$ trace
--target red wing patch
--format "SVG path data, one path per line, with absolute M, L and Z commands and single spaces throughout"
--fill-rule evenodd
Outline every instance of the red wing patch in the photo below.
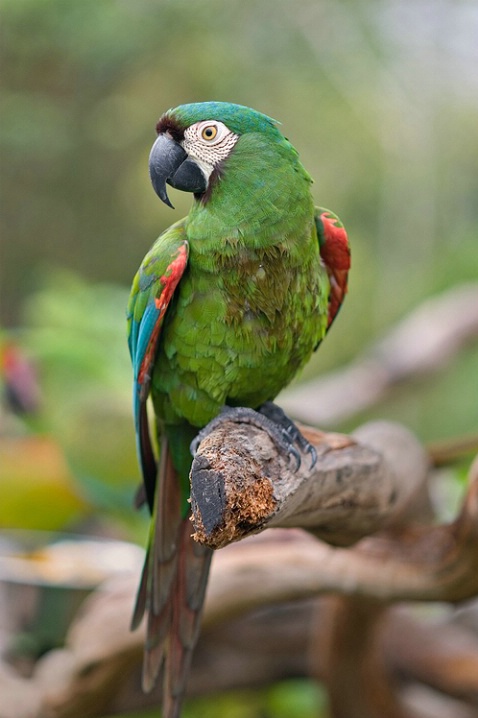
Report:
M 173 261 L 168 266 L 164 275 L 160 276 L 160 281 L 163 286 L 163 290 L 160 295 L 155 300 L 156 307 L 162 311 L 168 306 L 174 292 L 185 270 L 188 259 L 188 246 L 186 241 L 177 249 L 177 255 Z
M 161 328 L 166 311 L 178 284 L 185 270 L 188 259 L 188 243 L 185 242 L 177 249 L 176 256 L 168 266 L 165 273 L 160 277 L 160 281 L 162 288 L 160 295 L 154 298 L 154 304 L 157 311 L 157 315 L 140 368 L 138 375 L 138 382 L 141 387 L 141 391 L 147 395 L 149 391 L 149 385 L 151 377 L 151 370 L 155 359 L 158 340 Z
M 324 241 L 320 247 L 320 253 L 328 273 L 330 284 L 330 290 L 328 320 L 328 329 L 338 312 L 347 291 L 348 273 L 351 264 L 350 251 L 347 234 L 344 228 L 336 224 L 337 220 L 328 216 L 327 212 L 323 212 L 320 216 L 323 224 L 324 234 Z

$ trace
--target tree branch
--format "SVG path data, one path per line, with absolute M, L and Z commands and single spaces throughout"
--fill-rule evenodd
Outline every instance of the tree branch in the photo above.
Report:
M 336 434 L 326 434 L 304 426 L 303 433 L 315 446 L 318 457 L 315 467 L 310 470 L 310 455 L 301 453 L 301 466 L 297 471 L 294 461 L 281 454 L 266 432 L 254 426 L 233 423 L 225 420 L 201 444 L 193 464 L 191 475 L 193 521 L 196 539 L 216 549 L 265 528 L 280 527 L 297 527 L 306 528 L 328 543 L 346 546 L 397 521 L 416 496 L 422 493 L 426 481 L 428 464 L 424 450 L 411 433 L 398 425 L 378 423 L 365 427 L 353 437 Z
M 391 527 L 389 532 L 363 539 L 351 548 L 336 548 L 297 532 L 289 533 L 286 540 L 264 543 L 259 553 L 252 544 L 245 544 L 240 552 L 230 552 L 224 562 L 221 551 L 214 561 L 220 566 L 222 581 L 211 585 L 208 597 L 214 614 L 220 618 L 235 615 L 240 604 L 250 609 L 267 603 L 303 599 L 328 592 L 359 596 L 364 595 L 388 601 L 408 600 L 457 602 L 476 596 L 478 591 L 478 466 L 475 462 L 468 490 L 460 513 L 453 523 L 442 525 L 412 525 L 401 528 Z
M 148 695 L 142 694 L 140 679 L 144 629 L 131 633 L 128 626 L 137 585 L 137 575 L 110 581 L 88 599 L 69 633 L 65 648 L 48 654 L 40 660 L 31 679 L 25 679 L 0 669 L 0 693 L 2 697 L 2 718 L 89 718 L 159 705 L 160 687 Z M 194 657 L 188 694 L 192 696 L 244 687 L 258 687 L 286 677 L 315 675 L 322 681 L 326 676 L 331 619 L 336 610 L 334 596 L 321 599 L 265 605 L 258 611 L 226 618 L 215 614 L 215 604 L 207 601 L 202 634 Z M 377 631 L 375 647 L 390 673 L 412 684 L 419 681 L 437 690 L 476 705 L 478 693 L 478 638 L 465 628 L 443 620 L 419 621 L 416 616 L 402 609 L 388 611 L 383 618 L 381 631 Z M 211 588 L 224 580 L 222 570 L 228 555 L 239 554 L 247 547 L 260 554 L 263 548 L 278 541 L 276 570 L 281 573 L 280 554 L 292 532 L 292 541 L 311 540 L 299 532 L 278 530 L 234 545 L 218 553 L 224 561 L 212 563 Z
M 325 678 L 333 718 L 382 718 L 411 718 L 417 714 L 404 705 L 391 681 L 377 646 L 390 601 L 409 599 L 458 601 L 478 595 L 478 460 L 472 468 L 470 486 L 460 514 L 452 524 L 438 526 L 426 524 L 428 459 L 414 437 L 399 426 L 381 423 L 364 426 L 355 436 L 362 444 L 336 435 L 329 436 L 307 430 L 307 437 L 316 444 L 318 459 L 316 466 L 306 472 L 302 456 L 301 476 L 287 465 L 287 457 L 277 457 L 277 447 L 255 432 L 243 456 L 244 428 L 237 444 L 233 425 L 217 427 L 205 440 L 192 467 L 192 505 L 196 539 L 216 547 L 269 526 L 295 526 L 305 528 L 330 545 L 312 540 L 295 554 L 293 542 L 280 552 L 281 571 L 277 571 L 278 557 L 269 556 L 265 566 L 254 572 L 254 556 L 250 556 L 246 573 L 230 559 L 225 569 L 232 584 L 232 595 L 242 590 L 250 608 L 264 603 L 264 584 L 282 601 L 331 592 L 338 593 L 323 636 L 326 669 Z M 226 594 L 211 594 L 208 599 L 225 618 L 230 610 Z M 221 501 L 208 503 L 212 488 L 220 487 Z M 207 508 L 209 531 L 205 530 L 201 510 Z M 342 548 L 363 536 L 352 548 Z M 202 471 L 195 475 L 198 464 Z
M 304 456 L 301 468 L 296 473 L 265 434 L 250 425 L 221 426 L 201 444 L 193 473 L 195 522 L 208 540 L 223 544 L 271 526 L 305 526 L 308 532 L 290 527 L 253 535 L 216 553 L 207 594 L 202 637 L 195 657 L 190 685 L 191 694 L 244 686 L 312 672 L 327 684 L 335 718 L 355 716 L 360 705 L 366 716 L 424 716 L 413 708 L 404 708 L 401 692 L 389 681 L 398 675 L 410 682 L 420 681 L 459 700 L 461 715 L 468 715 L 478 696 L 478 644 L 475 636 L 458 625 L 439 632 L 424 625 L 415 631 L 416 620 L 390 609 L 390 602 L 406 600 L 455 602 L 478 595 L 478 459 L 471 470 L 469 488 L 458 516 L 450 525 L 426 523 L 431 513 L 427 497 L 427 462 L 424 450 L 409 432 L 395 424 L 367 424 L 350 437 L 306 430 L 319 452 L 317 466 L 309 470 L 310 457 Z M 29 681 L 0 668 L 0 689 L 6 718 L 86 718 L 158 704 L 160 687 L 147 697 L 139 691 L 144 628 L 132 634 L 127 630 L 138 578 L 126 578 L 95 593 L 87 602 L 69 634 L 65 649 L 51 652 L 39 661 Z M 340 669 L 360 659 L 364 668 L 357 672 L 358 683 L 369 687 L 358 702 L 356 685 L 338 680 Z M 201 525 L 203 507 L 212 495 L 214 526 L 208 534 Z M 340 594 L 317 599 L 322 594 Z

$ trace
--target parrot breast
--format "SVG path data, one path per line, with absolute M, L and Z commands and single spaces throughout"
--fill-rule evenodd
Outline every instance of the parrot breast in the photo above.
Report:
M 262 250 L 243 247 L 231 254 L 219 252 L 208 269 L 194 263 L 194 245 L 191 246 L 191 262 L 165 324 L 162 342 L 153 377 L 155 409 L 166 423 L 175 423 L 182 418 L 198 428 L 208 423 L 225 404 L 256 407 L 265 401 L 273 399 L 307 361 L 316 345 L 325 334 L 327 322 L 328 277 L 320 261 L 317 238 L 312 227 L 307 227 L 308 234 L 300 243 L 285 240 Z

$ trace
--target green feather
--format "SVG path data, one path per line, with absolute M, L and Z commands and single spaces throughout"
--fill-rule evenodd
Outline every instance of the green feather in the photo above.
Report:
M 280 133 L 276 127 L 279 123 L 273 119 L 259 112 L 245 106 L 231 103 L 212 101 L 208 102 L 185 104 L 168 111 L 164 116 L 169 116 L 180 122 L 185 128 L 199 121 L 214 119 L 223 123 L 235 133 L 241 135 L 254 132 L 267 133 L 272 132 L 281 137 Z

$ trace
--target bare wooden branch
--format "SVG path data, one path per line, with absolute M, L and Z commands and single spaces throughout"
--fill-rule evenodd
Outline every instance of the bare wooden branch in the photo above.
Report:
M 436 467 L 449 465 L 468 456 L 471 458 L 478 453 L 478 433 L 469 435 L 449 438 L 432 442 L 427 445 L 427 452 L 430 458 L 431 463 Z
M 235 482 L 227 456 L 230 450 L 240 456 L 237 445 L 229 446 L 226 434 L 215 438 L 213 431 L 208 437 L 207 458 L 200 454 L 203 472 L 201 479 L 194 483 L 193 511 L 200 530 L 196 537 L 205 542 L 234 540 L 238 533 L 253 532 L 266 525 L 301 526 L 333 544 L 341 544 L 332 530 L 345 502 L 347 507 L 342 538 L 348 542 L 352 531 L 356 531 L 355 510 L 359 513 L 359 526 L 366 509 L 372 509 L 368 535 L 350 549 L 336 548 L 312 541 L 294 557 L 291 543 L 281 553 L 281 566 L 288 562 L 288 570 L 276 573 L 269 568 L 278 566 L 271 555 L 264 570 L 254 575 L 249 562 L 247 574 L 237 572 L 250 607 L 263 601 L 261 581 L 266 580 L 283 600 L 300 597 L 295 592 L 297 587 L 304 597 L 331 590 L 340 594 L 333 602 L 334 610 L 328 621 L 324 643 L 326 671 L 325 675 L 332 715 L 336 718 L 382 718 L 414 718 L 418 715 L 404 705 L 390 680 L 377 645 L 389 601 L 408 599 L 458 601 L 478 594 L 478 461 L 472 469 L 470 487 L 461 512 L 453 524 L 437 526 L 411 522 L 425 516 L 427 461 L 422 450 L 408 433 L 386 424 L 363 426 L 357 436 L 382 459 L 375 474 L 370 461 L 365 461 L 366 469 L 360 476 L 360 455 L 349 456 L 349 481 L 342 481 L 342 467 L 332 455 L 332 481 L 329 475 L 330 466 L 322 461 L 335 449 L 339 456 L 357 447 L 344 439 L 315 435 L 319 458 L 316 467 L 300 478 L 285 465 L 276 490 L 270 450 L 278 452 L 275 446 L 269 447 L 266 457 L 260 452 L 265 443 L 256 437 L 249 447 L 249 458 L 255 464 L 246 481 Z M 208 477 L 205 465 L 221 484 L 222 502 L 212 530 L 201 534 L 201 481 Z M 262 496 L 268 495 L 267 512 L 254 513 L 254 485 L 260 485 L 258 506 L 263 507 Z M 377 486 L 390 488 L 390 480 L 392 489 L 388 503 L 377 501 Z M 208 600 L 215 601 L 219 611 L 227 612 L 227 597 L 213 595 Z M 398 501 L 398 487 L 405 488 Z M 413 505 L 419 497 L 420 512 Z M 216 464 L 219 445 L 220 461 Z M 308 431 L 309 441 L 315 437 Z
M 90 718 L 158 705 L 159 689 L 147 696 L 141 692 L 140 677 L 144 631 L 129 632 L 128 625 L 136 587 L 136 576 L 109 582 L 88 600 L 71 630 L 65 648 L 46 655 L 38 664 L 32 679 L 22 678 L 0 666 L 0 694 L 2 698 L 1 718 Z M 323 599 L 264 606 L 259 610 L 219 623 L 210 603 L 206 607 L 205 624 L 195 655 L 189 689 L 190 696 L 243 687 L 258 687 L 286 677 L 314 675 L 324 681 L 327 673 L 327 644 L 335 598 Z M 475 706 L 478 699 L 478 637 L 461 626 L 444 619 L 423 622 L 407 611 L 391 609 L 383 616 L 381 630 L 376 632 L 373 650 L 382 657 L 384 666 L 391 675 L 400 676 L 405 685 L 419 682 Z M 281 536 L 280 545 L 284 543 L 283 532 L 277 531 L 268 536 L 261 536 L 221 551 L 219 555 L 241 552 L 247 543 L 254 543 L 256 552 L 261 552 L 261 544 L 275 542 L 274 535 Z M 212 584 L 222 580 L 220 567 L 213 567 Z
M 256 427 L 224 421 L 200 445 L 191 472 L 193 521 L 196 539 L 216 549 L 265 528 L 296 526 L 308 529 L 328 543 L 345 546 L 398 520 L 412 500 L 422 489 L 426 480 L 428 465 L 424 450 L 410 432 L 398 425 L 381 423 L 362 428 L 355 438 L 337 434 L 326 434 L 310 428 L 303 428 L 304 435 L 314 444 L 319 459 L 312 470 L 310 455 L 303 453 L 298 471 L 294 459 L 281 454 L 266 432 Z
M 336 496 L 327 495 L 330 517 L 327 523 L 321 494 L 307 493 L 308 514 L 298 509 L 296 525 L 304 525 L 329 543 L 339 543 L 339 526 L 343 521 L 343 535 L 349 542 L 357 537 L 363 524 L 360 515 L 365 508 L 370 512 L 369 532 L 374 534 L 380 526 L 389 530 L 385 533 L 364 538 L 351 549 L 337 548 L 312 539 L 288 540 L 278 553 L 277 544 L 265 545 L 260 554 L 246 548 L 236 555 L 230 554 L 222 569 L 224 580 L 220 586 L 211 586 L 209 597 L 219 615 L 235 614 L 237 597 L 242 596 L 250 609 L 269 601 L 295 600 L 332 591 L 347 594 L 366 595 L 384 600 L 435 600 L 460 601 L 478 594 L 478 465 L 472 468 L 469 488 L 460 514 L 453 523 L 444 525 L 404 525 L 413 515 L 413 496 L 422 497 L 425 461 L 414 439 L 402 429 L 398 429 L 402 441 L 393 441 L 385 448 L 395 431 L 394 425 L 374 424 L 363 427 L 357 436 L 366 438 L 367 443 L 384 446 L 383 455 L 396 462 L 394 473 L 382 467 L 385 480 L 391 475 L 397 495 L 394 503 L 378 501 L 376 476 L 371 481 L 350 469 L 343 482 L 335 482 Z M 254 456 L 250 474 L 239 474 L 246 488 L 243 492 L 235 490 L 230 501 L 227 489 L 224 531 L 221 525 L 205 540 L 212 541 L 217 534 L 219 546 L 242 535 L 280 524 L 279 499 L 272 512 L 258 518 L 254 507 L 249 513 L 248 504 L 254 501 L 253 483 L 257 478 L 262 498 L 264 481 L 274 484 L 262 468 L 278 450 L 263 437 L 248 445 L 249 452 L 238 463 L 229 462 L 229 440 L 236 451 L 241 452 L 231 431 L 228 439 L 220 432 L 218 465 L 209 449 L 216 444 L 213 434 L 209 437 L 207 461 L 212 463 L 212 472 L 222 473 L 224 486 L 235 481 L 237 466 L 246 471 L 242 461 Z M 193 502 L 197 525 L 201 523 L 198 503 Z M 319 516 L 322 523 L 315 528 L 309 516 Z M 284 512 L 286 526 L 294 524 L 289 512 Z M 354 494 L 350 492 L 358 475 L 360 479 Z M 315 468 L 309 479 L 314 482 Z M 278 559 L 283 570 L 277 571 Z M 390 484 L 385 495 L 390 497 Z M 222 561 L 220 552 L 215 561 Z M 338 450 L 350 451 L 350 446 Z
M 464 631 L 456 631 L 454 626 L 443 618 L 420 621 L 406 609 L 391 609 L 384 604 L 365 597 L 351 599 L 344 596 L 332 596 L 324 599 L 319 631 L 315 638 L 322 652 L 317 673 L 327 686 L 331 712 L 334 718 L 416 718 L 475 718 L 478 708 L 478 658 L 476 637 Z M 420 686 L 422 691 L 413 693 L 410 689 Z M 325 669 L 325 675 L 320 671 L 323 665 Z
M 325 678 L 331 712 L 333 718 L 394 718 L 411 718 L 411 714 L 407 714 L 401 704 L 399 695 L 392 685 L 388 669 L 381 650 L 380 636 L 387 613 L 387 605 L 383 602 L 366 596 L 358 597 L 335 596 L 329 603 L 326 619 L 322 624 L 324 650 Z
M 436 630 L 390 607 L 390 603 L 406 600 L 455 602 L 478 596 L 478 459 L 471 470 L 469 487 L 458 516 L 451 524 L 428 524 L 427 459 L 423 448 L 409 432 L 393 424 L 367 424 L 350 437 L 306 430 L 316 444 L 320 458 L 312 471 L 306 455 L 298 472 L 257 427 L 232 425 L 225 436 L 221 426 L 200 446 L 193 504 L 199 531 L 233 544 L 215 554 L 205 609 L 202 636 L 193 666 L 189 694 L 257 684 L 288 675 L 316 674 L 327 685 L 335 718 L 366 715 L 402 718 L 422 718 L 433 713 L 418 709 L 413 696 L 404 703 L 402 689 L 392 682 L 398 675 L 404 685 L 418 682 L 454 697 L 456 714 L 469 717 L 478 705 L 478 635 L 457 625 Z M 138 576 L 107 585 L 87 601 L 62 650 L 51 652 L 39 661 L 29 681 L 0 668 L 0 694 L 8 697 L 7 712 L 2 701 L 1 718 L 90 718 L 159 704 L 159 687 L 147 697 L 139 690 L 144 629 L 130 634 L 128 628 Z M 217 520 L 209 534 L 201 526 L 202 508 L 210 497 L 213 508 L 208 521 L 219 512 L 223 525 Z M 234 542 L 238 537 L 280 524 L 308 529 L 278 528 Z M 340 674 L 348 665 L 357 681 L 341 682 Z M 209 480 L 216 481 L 215 488 L 200 486 Z
M 287 413 L 301 421 L 312 424 L 333 426 L 372 406 L 385 396 L 397 383 L 438 370 L 445 365 L 458 353 L 465 343 L 475 340 L 478 336 L 478 284 L 469 283 L 451 289 L 437 296 L 427 300 L 391 330 L 389 334 L 347 367 L 309 382 L 297 385 L 281 394 L 280 404 Z
M 465 628 L 450 622 L 449 615 L 438 616 L 426 621 L 421 621 L 403 608 L 394 608 L 383 625 L 382 639 L 385 650 L 385 660 L 393 673 L 399 675 L 405 680 L 418 681 L 436 690 L 469 703 L 478 707 L 478 636 Z

